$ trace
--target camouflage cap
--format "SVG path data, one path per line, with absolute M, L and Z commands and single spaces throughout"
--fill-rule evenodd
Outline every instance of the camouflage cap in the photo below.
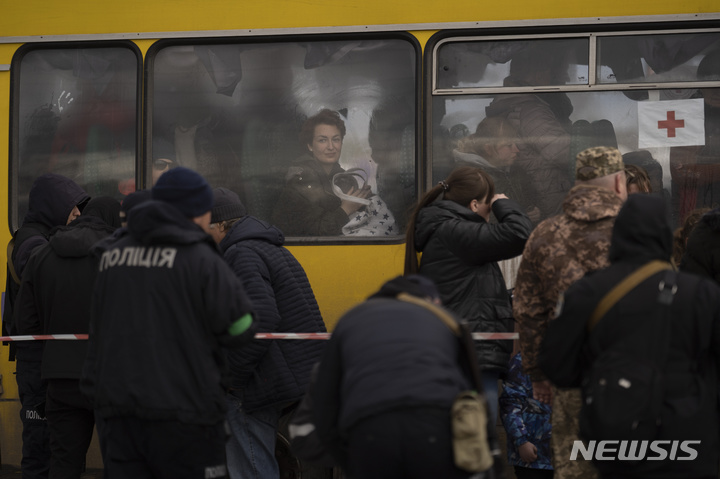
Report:
M 592 147 L 579 152 L 576 157 L 576 180 L 583 181 L 587 181 L 616 173 L 624 170 L 624 162 L 621 154 L 616 148 L 610 147 Z

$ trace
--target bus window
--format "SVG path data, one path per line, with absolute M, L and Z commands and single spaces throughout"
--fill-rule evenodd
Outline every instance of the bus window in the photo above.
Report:
M 172 164 L 193 168 L 203 174 L 214 187 L 222 186 L 238 192 L 251 215 L 274 223 L 290 237 L 348 237 L 346 225 L 359 214 L 370 213 L 363 207 L 343 216 L 340 200 L 331 189 L 332 174 L 358 167 L 357 189 L 366 181 L 372 195 L 378 195 L 388 205 L 395 220 L 394 227 L 375 237 L 388 238 L 402 234 L 407 212 L 416 199 L 416 133 L 418 94 L 418 46 L 404 38 L 357 40 L 189 44 L 174 42 L 158 42 L 149 53 L 148 97 L 151 122 L 151 154 L 153 162 L 171 154 Z M 309 137 L 303 131 L 303 124 L 322 110 L 330 110 L 342 123 L 322 134 L 330 139 L 344 129 L 344 135 L 328 152 L 332 168 L 321 168 L 320 148 L 313 148 L 314 128 Z
M 437 50 L 437 89 L 541 86 L 588 84 L 588 50 L 589 40 L 585 38 L 568 38 L 570 39 L 482 41 L 452 42 L 441 44 Z
M 666 82 L 687 82 L 701 80 L 697 74 L 697 66 L 711 47 L 718 42 L 718 33 L 686 33 L 678 34 L 603 36 L 598 37 L 598 54 L 597 83 L 643 83 Z
M 11 179 L 13 196 L 19 202 L 14 206 L 11 227 L 18 228 L 27 210 L 27 200 L 31 184 L 37 176 L 49 172 L 60 174 L 71 178 L 92 196 L 105 195 L 121 199 L 135 188 L 135 169 L 137 154 L 139 72 L 140 68 L 139 52 L 121 43 L 119 47 L 43 48 L 35 47 L 21 48 L 13 60 L 12 70 L 14 90 L 12 98 L 15 116 L 11 127 L 12 163 L 15 174 Z
M 532 88 L 514 78 L 512 63 L 524 58 L 508 55 L 502 87 L 467 86 L 457 91 L 445 89 L 443 84 L 433 91 L 431 105 L 431 138 L 432 182 L 440 181 L 457 165 L 472 164 L 487 170 L 496 181 L 498 191 L 518 200 L 535 223 L 561 211 L 564 196 L 574 184 L 574 158 L 579 151 L 592 146 L 615 146 L 623 155 L 626 163 L 642 167 L 649 174 L 654 194 L 664 197 L 676 227 L 695 208 L 720 206 L 720 39 L 720 31 L 683 33 L 617 34 L 592 33 L 598 37 L 585 45 L 598 50 L 581 56 L 576 49 L 567 69 L 559 71 L 575 72 L 564 85 L 559 80 L 554 91 L 542 87 Z M 515 51 L 519 40 L 508 40 L 506 49 L 496 47 L 501 51 Z M 577 58 L 598 60 L 590 70 Z M 444 66 L 438 61 L 434 69 L 440 79 Z M 534 48 L 532 39 L 522 38 L 526 49 Z M 552 62 L 548 62 L 546 77 L 551 77 Z M 453 42 L 445 37 L 438 49 Z M 478 53 L 479 62 L 485 62 L 483 54 Z M 582 77 L 588 84 L 579 86 Z M 538 45 L 547 41 L 539 37 Z

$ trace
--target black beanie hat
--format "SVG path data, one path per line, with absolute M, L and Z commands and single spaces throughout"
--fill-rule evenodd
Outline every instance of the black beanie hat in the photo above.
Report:
M 411 275 L 399 276 L 386 282 L 377 293 L 373 294 L 370 298 L 390 297 L 395 298 L 401 293 L 406 293 L 416 297 L 434 300 L 440 299 L 439 291 L 433 281 L 426 277 L 416 274 Z
M 218 187 L 213 190 L 214 198 L 214 205 L 212 209 L 212 214 L 211 223 L 217 223 L 223 221 L 235 219 L 245 216 L 247 212 L 245 207 L 236 193 L 226 188 Z
M 152 189 L 152 198 L 171 204 L 188 218 L 194 218 L 203 215 L 213 208 L 213 192 L 206 180 L 199 173 L 184 167 L 177 167 L 161 175 L 156 184 Z
M 131 209 L 139 204 L 143 203 L 152 199 L 152 194 L 150 190 L 137 190 L 127 195 L 123 200 L 121 206 L 121 211 L 125 213 L 129 212 Z

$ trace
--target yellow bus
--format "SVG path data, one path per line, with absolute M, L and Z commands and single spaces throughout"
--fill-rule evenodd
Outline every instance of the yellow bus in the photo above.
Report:
M 448 4 L 420 1 L 347 0 L 343 2 L 272 0 L 262 2 L 159 0 L 105 2 L 28 0 L 5 5 L 0 20 L 0 133 L 0 179 L 8 193 L 0 196 L 0 243 L 7 244 L 25 215 L 30 184 L 41 173 L 52 172 L 71 177 L 91 195 L 111 195 L 121 200 L 128 192 L 152 186 L 154 161 L 168 144 L 177 163 L 197 170 L 215 186 L 227 187 L 239 193 L 251 214 L 269 221 L 292 161 L 308 150 L 297 137 L 305 120 L 323 108 L 339 112 L 347 127 L 339 165 L 362 170 L 373 192 L 385 201 L 393 216 L 392 229 L 381 235 L 287 236 L 286 243 L 306 269 L 329 329 L 343 312 L 403 270 L 405 223 L 418 197 L 460 162 L 478 160 L 460 148 L 488 116 L 505 116 L 516 124 L 518 149 L 535 149 L 535 170 L 516 164 L 505 171 L 538 221 L 554 212 L 546 200 L 572 186 L 573 153 L 597 144 L 618 146 L 628 162 L 646 168 L 656 194 L 665 196 L 677 226 L 694 207 L 720 205 L 720 176 L 713 178 L 719 159 L 718 144 L 720 73 L 715 54 L 720 48 L 720 8 L 715 0 L 689 2 L 608 0 L 589 4 L 568 1 L 496 3 L 461 0 Z M 18 465 L 21 457 L 19 406 L 13 364 L 2 355 L 0 408 L 2 463 Z M 517 261 L 509 261 L 502 267 L 510 288 Z M 547 178 L 544 163 L 555 164 L 555 173 Z M 89 459 L 89 467 L 100 467 L 96 451 Z

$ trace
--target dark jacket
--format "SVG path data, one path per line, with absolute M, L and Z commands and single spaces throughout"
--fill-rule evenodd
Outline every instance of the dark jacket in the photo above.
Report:
M 392 409 L 425 406 L 449 409 L 458 393 L 469 388 L 471 383 L 460 362 L 466 357 L 460 350 L 460 343 L 447 326 L 433 313 L 421 306 L 394 299 L 369 299 L 348 312 L 338 322 L 323 354 L 312 396 L 317 433 L 323 443 L 335 458 L 341 460 L 344 456 L 344 445 L 349 429 L 360 420 Z
M 577 386 L 594 359 L 607 350 L 618 351 L 645 361 L 654 361 L 664 374 L 664 401 L 659 439 L 672 441 L 699 440 L 701 444 L 694 444 L 699 455 L 695 461 L 641 461 L 637 464 L 609 461 L 595 464 L 603 471 L 658 477 L 708 477 L 717 475 L 718 427 L 717 376 L 720 347 L 720 288 L 711 281 L 682 272 L 675 275 L 677 290 L 670 306 L 660 306 L 657 300 L 660 282 L 664 279 L 665 272 L 655 273 L 624 296 L 608 311 L 591 332 L 587 334 L 587 320 L 601 299 L 617 284 L 642 265 L 652 260 L 669 261 L 672 248 L 671 230 L 666 221 L 665 206 L 662 199 L 645 195 L 631 195 L 618 216 L 613 231 L 610 253 L 611 266 L 588 275 L 571 286 L 564 295 L 564 303 L 557 319 L 551 322 L 541 348 L 540 365 L 544 373 L 558 386 Z M 663 321 L 669 321 L 669 352 L 664 364 L 657 364 L 658 336 L 653 333 L 663 327 Z
M 82 216 L 68 226 L 61 227 L 51 236 L 48 244 L 39 248 L 26 264 L 16 306 L 17 330 L 19 334 L 87 334 L 90 320 L 90 303 L 98 266 L 98 258 L 90 252 L 94 244 L 112 233 L 114 229 L 95 216 Z M 87 340 L 55 340 L 45 342 L 41 369 L 43 379 L 60 378 L 79 379 L 87 349 Z
M 252 216 L 245 216 L 234 224 L 220 244 L 220 248 L 226 261 L 241 280 L 254 309 L 258 332 L 325 332 L 326 328 L 322 318 L 309 281 L 301 265 L 288 250 L 283 247 L 284 237 L 279 229 Z M 299 401 L 307 388 L 312 365 L 319 360 L 325 341 L 313 340 L 261 340 L 253 340 L 244 347 L 229 351 L 229 361 L 231 374 L 230 385 L 234 394 L 242 400 L 243 409 L 247 411 Z
M 14 245 L 11 259 L 18 278 L 22 278 L 23 270 L 33 251 L 38 247 L 46 244 L 48 236 L 52 228 L 65 225 L 74 207 L 84 205 L 90 198 L 85 191 L 70 179 L 60 175 L 52 174 L 45 174 L 35 180 L 29 194 L 29 209 L 24 219 L 21 227 L 13 236 Z M 8 266 L 8 273 L 6 279 L 6 292 L 3 313 L 3 331 L 8 334 L 16 334 L 17 332 L 13 324 L 16 298 L 20 288 L 20 284 L 15 282 Z M 40 360 L 42 345 L 39 341 L 22 343 L 13 343 L 18 350 L 17 355 L 19 359 L 34 360 Z
M 679 268 L 683 271 L 700 275 L 704 277 L 709 278 L 720 284 L 720 209 L 714 209 L 703 216 L 691 233 L 688 239 L 685 253 Z
M 333 193 L 331 181 L 334 175 L 345 170 L 337 164 L 333 165 L 332 171 L 328 174 L 323 170 L 321 164 L 313 157 L 306 155 L 298 159 L 289 169 L 285 180 L 286 184 L 273 211 L 272 222 L 288 236 L 333 236 L 342 235 L 342 227 L 349 222 L 349 217 L 341 207 L 341 200 Z
M 510 299 L 505 282 L 497 262 L 521 254 L 532 227 L 530 221 L 515 201 L 506 198 L 493 202 L 493 212 L 499 224 L 490 224 L 469 209 L 449 200 L 436 201 L 419 211 L 416 222 L 416 248 L 423 253 L 419 273 L 433 280 L 440 291 L 443 305 L 468 322 L 473 332 L 512 332 L 514 328 Z M 476 348 L 481 368 L 507 371 L 513 341 L 476 341 Z
M 100 417 L 129 416 L 155 420 L 169 420 L 199 424 L 216 424 L 225 418 L 225 398 L 222 377 L 225 367 L 223 345 L 233 346 L 253 337 L 253 328 L 238 336 L 230 336 L 228 328 L 251 309 L 242 285 L 220 255 L 212 238 L 167 202 L 150 201 L 131 209 L 127 229 L 102 253 L 92 304 L 89 347 L 81 385 L 82 391 L 93 399 L 95 411 Z

